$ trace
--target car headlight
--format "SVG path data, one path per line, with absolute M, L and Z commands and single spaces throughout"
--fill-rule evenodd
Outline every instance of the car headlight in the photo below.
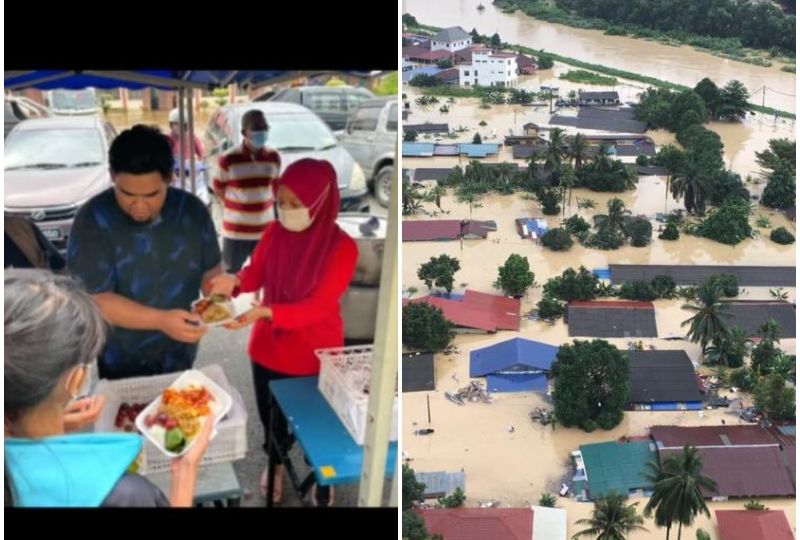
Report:
M 348 189 L 352 191 L 361 191 L 366 190 L 366 178 L 364 173 L 362 169 L 359 164 L 355 163 L 354 162 L 352 170 L 349 184 Z

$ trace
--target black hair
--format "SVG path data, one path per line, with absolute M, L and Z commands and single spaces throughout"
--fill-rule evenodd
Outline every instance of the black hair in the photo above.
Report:
M 109 160 L 112 173 L 146 174 L 156 172 L 160 173 L 165 182 L 170 182 L 174 173 L 174 161 L 170 140 L 157 129 L 146 125 L 139 124 L 121 133 L 112 143 L 109 152 Z

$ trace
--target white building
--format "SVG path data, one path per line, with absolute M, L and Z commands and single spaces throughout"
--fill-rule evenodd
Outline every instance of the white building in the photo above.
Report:
M 463 87 L 476 86 L 490 87 L 494 86 L 507 87 L 516 85 L 518 80 L 516 54 L 494 53 L 490 52 L 474 52 L 472 56 L 472 63 L 459 65 L 459 85 Z
M 450 52 L 454 52 L 472 46 L 472 37 L 462 27 L 451 27 L 439 31 L 431 40 L 431 51 L 446 50 Z

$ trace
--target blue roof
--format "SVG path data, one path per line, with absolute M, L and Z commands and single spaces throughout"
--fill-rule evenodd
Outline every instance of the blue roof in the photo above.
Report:
M 430 143 L 410 143 L 404 142 L 402 148 L 402 157 L 429 157 L 433 156 L 434 150 L 434 144 Z
M 539 373 L 535 374 L 499 375 L 487 375 L 487 390 L 490 392 L 512 392 L 535 391 L 543 392 L 547 390 L 547 377 L 545 373 Z
M 513 339 L 492 345 L 482 349 L 475 350 L 470 353 L 470 377 L 481 377 L 517 366 L 522 366 L 540 370 L 549 371 L 558 351 L 558 347 L 522 338 L 513 338 Z
M 459 156 L 459 145 L 455 144 L 436 144 L 434 150 L 434 155 L 439 156 Z
M 546 220 L 539 218 L 525 218 L 523 221 L 529 231 L 536 233 L 537 237 L 540 237 L 546 233 L 549 230 Z
M 442 69 L 437 67 L 431 66 L 427 66 L 410 70 L 403 72 L 403 76 L 402 78 L 403 82 L 409 82 L 417 75 L 423 74 L 433 76 L 443 71 Z
M 466 154 L 470 157 L 486 157 L 490 155 L 498 153 L 498 144 L 459 144 L 459 152 L 462 154 Z

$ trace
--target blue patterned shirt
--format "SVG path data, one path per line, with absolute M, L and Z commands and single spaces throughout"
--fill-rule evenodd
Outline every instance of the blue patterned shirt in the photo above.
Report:
M 209 211 L 198 198 L 187 192 L 170 187 L 159 218 L 148 224 L 137 223 L 120 209 L 112 187 L 92 198 L 78 212 L 73 225 L 68 248 L 68 270 L 81 281 L 91 294 L 111 292 L 152 308 L 163 310 L 179 309 L 190 310 L 191 302 L 199 297 L 203 274 L 219 265 L 221 259 L 218 239 Z M 192 368 L 198 345 L 175 341 L 162 332 L 124 329 L 116 326 L 111 329 L 105 349 L 99 361 L 100 377 L 111 379 L 167 373 Z

